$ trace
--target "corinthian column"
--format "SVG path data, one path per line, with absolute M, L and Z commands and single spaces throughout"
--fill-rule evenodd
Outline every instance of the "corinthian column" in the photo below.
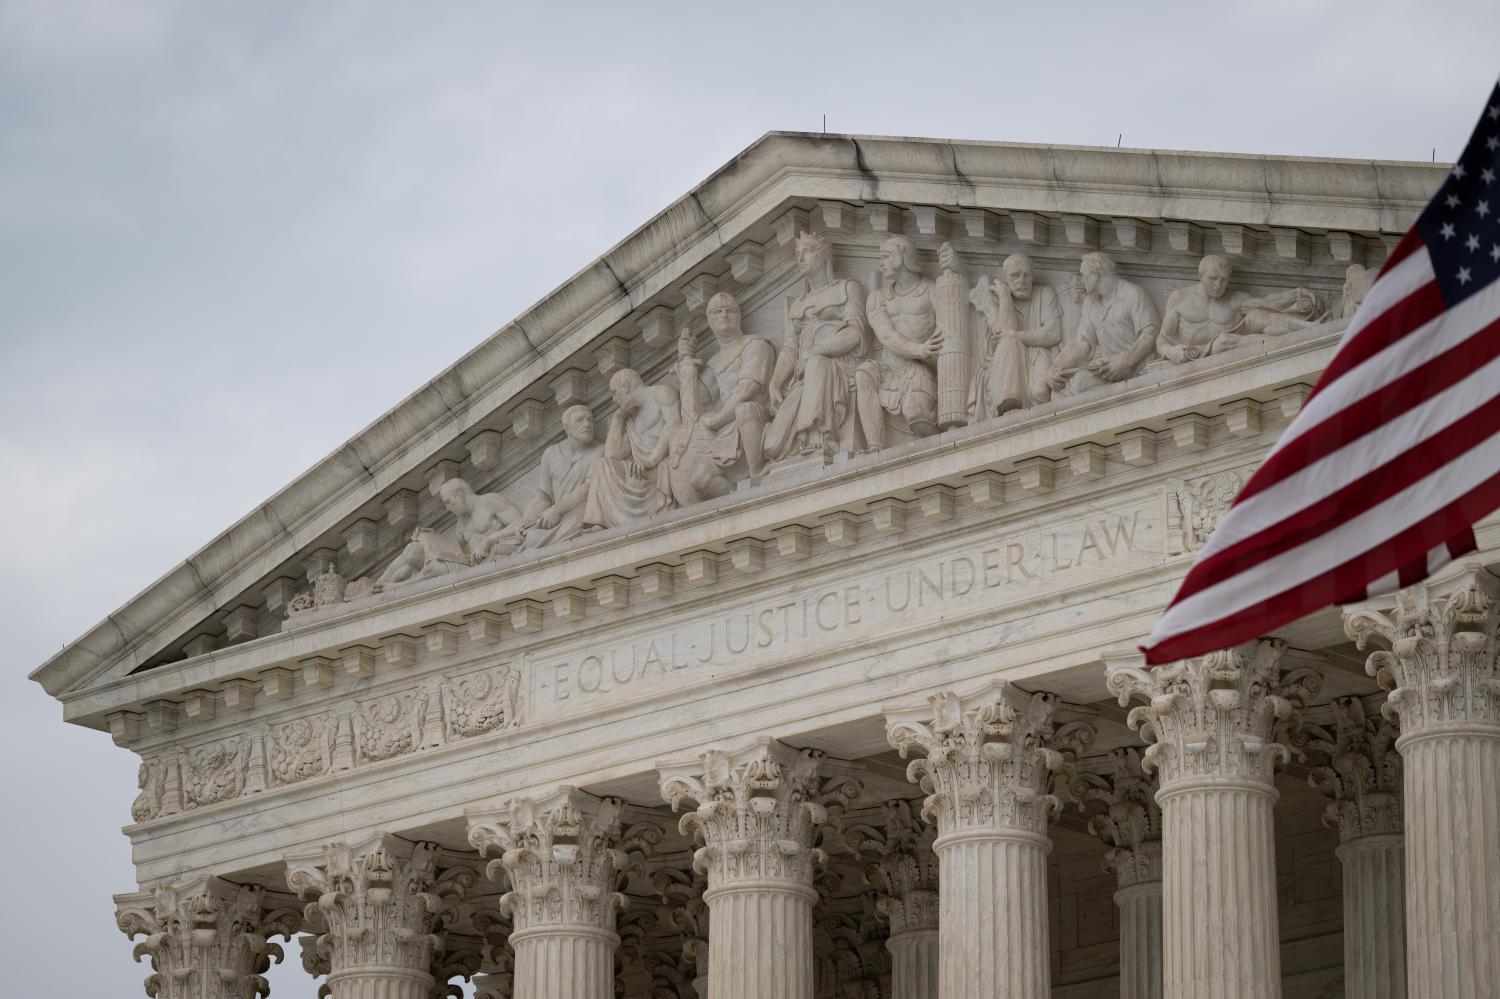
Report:
M 264 975 L 272 961 L 281 962 L 284 950 L 268 938 L 278 935 L 288 938 L 300 927 L 301 915 L 292 907 L 269 911 L 261 889 L 234 885 L 214 877 L 183 884 L 116 896 L 118 926 L 131 938 L 141 934 L 146 938 L 134 947 L 135 960 L 149 957 L 154 972 L 144 981 L 147 994 L 158 999 L 252 999 L 270 994 Z
M 435 864 L 438 846 L 428 843 L 410 843 L 390 836 L 378 835 L 361 844 L 332 844 L 317 853 L 287 860 L 287 884 L 301 896 L 316 898 L 306 906 L 307 923 L 324 928 L 303 960 L 309 968 L 327 967 L 327 986 L 334 999 L 426 999 L 435 984 L 431 970 L 444 945 L 443 929 L 456 917 L 455 902 L 465 896 L 476 879 L 473 872 L 459 868 L 439 876 Z
M 1090 817 L 1088 829 L 1109 847 L 1102 867 L 1118 877 L 1114 899 L 1120 911 L 1120 999 L 1160 999 L 1163 993 L 1162 944 L 1162 815 L 1154 795 L 1153 783 L 1143 770 L 1140 750 L 1124 746 L 1109 753 L 1109 774 L 1081 773 L 1074 792 L 1086 807 L 1103 806 Z
M 1460 996 L 1484 999 L 1500 997 L 1500 810 L 1500 645 L 1497 641 L 1497 580 L 1479 567 L 1466 573 L 1446 596 L 1426 586 L 1402 592 L 1391 612 L 1359 611 L 1346 615 L 1345 630 L 1362 648 L 1375 636 L 1389 642 L 1391 650 L 1373 652 L 1366 667 L 1390 693 L 1385 711 L 1399 715 L 1401 735 L 1395 744 L 1403 759 L 1403 807 L 1407 816 L 1405 839 L 1405 898 L 1408 995 L 1414 999 Z
M 1399 797 L 1400 759 L 1394 745 L 1398 733 L 1395 724 L 1366 707 L 1382 695 L 1367 698 L 1343 697 L 1332 700 L 1332 725 L 1307 724 L 1299 742 L 1319 764 L 1309 773 L 1309 783 L 1331 799 L 1323 815 L 1324 824 L 1339 831 L 1341 844 L 1337 851 L 1343 869 L 1344 993 L 1347 999 L 1403 999 L 1406 995 L 1402 821 Z
M 1046 999 L 1050 994 L 1047 876 L 1048 826 L 1059 810 L 1059 800 L 1050 792 L 1056 776 L 1072 773 L 1067 758 L 1090 744 L 1094 731 L 1081 723 L 1054 726 L 1055 696 L 1044 693 L 1028 695 L 1007 684 L 996 684 L 968 696 L 944 693 L 931 697 L 926 707 L 886 711 L 888 741 L 904 756 L 915 749 L 927 755 L 909 764 L 908 775 L 928 793 L 921 814 L 938 827 L 934 847 L 939 859 L 939 996 L 943 999 Z
M 499 859 L 490 863 L 487 876 L 498 881 L 503 869 L 513 889 L 501 898 L 500 905 L 514 920 L 510 940 L 514 953 L 514 993 L 526 999 L 612 999 L 614 992 L 617 911 L 626 903 L 618 885 L 650 846 L 660 840 L 660 830 L 641 825 L 622 832 L 621 799 L 596 796 L 565 786 L 543 798 L 517 797 L 496 814 L 470 816 L 468 840 L 483 856 L 493 847 L 502 852 Z
M 819 776 L 821 753 L 794 749 L 765 737 L 735 751 L 708 750 L 695 763 L 659 764 L 661 794 L 677 810 L 687 803 L 697 807 L 681 819 L 681 830 L 700 842 L 693 865 L 708 878 L 703 897 L 709 908 L 709 996 L 715 999 L 814 999 L 812 908 L 817 896 L 812 879 L 827 858 L 816 845 L 819 828 L 829 819 L 828 803 L 847 804 L 858 792 L 859 784 L 848 776 L 824 780 Z
M 1278 999 L 1281 995 L 1280 946 L 1275 873 L 1273 807 L 1278 795 L 1273 784 L 1275 769 L 1290 753 L 1277 740 L 1296 719 L 1298 710 L 1320 687 L 1319 675 L 1308 669 L 1282 671 L 1283 645 L 1275 641 L 1263 641 L 1152 669 L 1111 666 L 1106 683 L 1124 706 L 1134 695 L 1150 702 L 1131 711 L 1128 722 L 1150 742 L 1142 763 L 1159 774 L 1163 833 L 1163 986 L 1166 999 Z
M 934 848 L 936 829 L 913 815 L 910 804 L 902 799 L 885 802 L 883 826 L 850 825 L 844 836 L 854 852 L 870 861 L 865 868 L 865 881 L 878 891 L 876 910 L 891 925 L 887 945 L 892 957 L 892 999 L 937 999 L 939 968 L 938 916 L 939 882 L 938 860 Z

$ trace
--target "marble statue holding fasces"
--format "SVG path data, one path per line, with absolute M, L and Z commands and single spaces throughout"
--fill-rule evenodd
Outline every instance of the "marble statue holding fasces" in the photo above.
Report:
M 855 369 L 867 355 L 868 337 L 864 289 L 858 280 L 834 278 L 832 243 L 822 233 L 802 233 L 795 242 L 796 259 L 805 281 L 803 291 L 786 299 L 785 337 L 770 379 L 769 400 L 774 415 L 765 432 L 765 452 L 774 461 L 809 454 L 850 453 L 855 447 Z
M 1031 259 L 1023 254 L 1012 254 L 1002 263 L 1001 276 L 988 283 L 982 278 L 975 286 L 970 299 L 983 317 L 984 331 L 972 396 L 972 419 L 979 422 L 1050 400 L 1052 392 L 1048 379 L 1062 336 L 1062 311 L 1055 289 L 1036 281 Z
M 918 265 L 915 245 L 907 236 L 897 235 L 882 242 L 879 253 L 880 282 L 867 298 L 866 317 L 878 343 L 876 356 L 861 363 L 856 370 L 856 397 L 859 420 L 867 451 L 884 449 L 892 433 L 907 438 L 930 436 L 937 431 L 937 386 L 936 359 L 942 347 L 932 281 L 923 275 Z M 945 245 L 943 267 L 952 270 L 951 248 Z

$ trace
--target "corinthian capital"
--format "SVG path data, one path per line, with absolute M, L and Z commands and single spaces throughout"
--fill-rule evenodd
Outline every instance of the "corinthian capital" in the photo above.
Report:
M 1161 854 L 1162 820 L 1160 808 L 1155 799 L 1155 784 L 1143 768 L 1141 751 L 1134 747 L 1122 747 L 1109 752 L 1107 772 L 1081 772 L 1073 786 L 1074 795 L 1085 812 L 1090 812 L 1088 829 L 1108 846 L 1103 866 L 1106 871 L 1116 873 L 1121 888 L 1161 879 Z
M 851 824 L 845 831 L 845 839 L 857 855 L 866 860 L 864 879 L 877 893 L 875 910 L 889 922 L 892 934 L 924 929 L 936 929 L 938 922 L 939 863 L 933 846 L 937 833 L 935 828 L 914 815 L 910 802 L 894 799 L 883 805 L 883 823 L 879 825 Z
M 144 981 L 147 994 L 158 999 L 250 999 L 270 993 L 264 973 L 284 956 L 281 946 L 269 941 L 276 934 L 289 939 L 302 921 L 294 907 L 270 909 L 260 888 L 239 886 L 210 878 L 116 897 L 118 927 L 130 937 L 145 936 L 133 951 L 135 959 L 149 958 L 154 972 Z
M 1324 825 L 1339 831 L 1343 841 L 1374 835 L 1402 833 L 1400 797 L 1402 763 L 1394 745 L 1399 733 L 1396 725 L 1373 708 L 1382 695 L 1364 697 L 1338 697 L 1331 702 L 1331 723 L 1327 725 L 1307 723 L 1298 739 L 1298 745 L 1308 751 L 1316 763 L 1307 780 L 1330 799 L 1323 817 Z
M 314 957 L 325 959 L 331 981 L 343 973 L 367 967 L 401 968 L 414 975 L 428 975 L 436 955 L 444 948 L 442 930 L 457 918 L 457 904 L 476 880 L 474 873 L 459 867 L 439 875 L 436 866 L 438 846 L 428 843 L 409 843 L 391 836 L 378 835 L 360 844 L 335 843 L 314 854 L 288 860 L 288 885 L 302 897 L 314 899 L 305 907 L 308 924 L 324 928 L 315 941 Z
M 468 840 L 483 856 L 494 850 L 501 855 L 488 866 L 488 877 L 499 882 L 503 869 L 513 889 L 501 898 L 500 907 L 511 914 L 516 932 L 550 926 L 582 926 L 614 931 L 617 911 L 626 903 L 618 884 L 662 837 L 659 828 L 646 824 L 623 828 L 621 799 L 600 797 L 569 787 L 563 787 L 543 797 L 516 797 L 495 814 L 470 816 Z
M 1372 652 L 1365 667 L 1390 693 L 1385 711 L 1398 714 L 1402 731 L 1407 737 L 1449 724 L 1500 726 L 1500 666 L 1498 662 L 1496 597 L 1500 595 L 1500 581 L 1480 566 L 1469 569 L 1447 593 L 1426 583 L 1397 593 L 1394 607 L 1387 611 L 1364 609 L 1345 613 L 1344 631 L 1363 650 L 1372 639 L 1383 639 L 1391 648 Z
M 1164 787 L 1176 781 L 1203 777 L 1251 779 L 1270 784 L 1276 768 L 1291 755 L 1282 741 L 1300 722 L 1300 711 L 1321 688 L 1321 674 L 1306 665 L 1284 668 L 1285 644 L 1277 640 L 1263 640 L 1148 669 L 1111 664 L 1106 683 L 1124 707 L 1135 697 L 1149 702 L 1131 709 L 1127 722 L 1150 743 L 1143 757 L 1143 768 L 1157 771 Z M 1298 660 L 1311 658 L 1298 652 Z
M 904 758 L 915 749 L 926 754 L 908 765 L 908 775 L 927 795 L 921 817 L 936 824 L 941 835 L 963 830 L 1002 829 L 1044 834 L 1061 807 L 1058 797 L 1052 793 L 1056 779 L 1071 777 L 1071 759 L 1092 744 L 1094 728 L 1082 722 L 1055 723 L 1058 698 L 1050 693 L 1027 694 L 1006 683 L 997 683 L 964 697 L 948 691 L 928 698 L 928 706 L 886 710 L 887 740 Z
M 708 877 L 710 887 L 733 881 L 762 879 L 792 881 L 811 888 L 814 873 L 826 862 L 826 854 L 816 846 L 819 828 L 846 808 L 860 792 L 860 782 L 846 775 L 822 777 L 823 754 L 813 750 L 795 750 L 771 738 L 760 738 L 735 751 L 707 750 L 693 763 L 659 764 L 659 785 L 662 796 L 674 810 L 694 806 L 679 822 L 680 830 L 703 844 L 694 855 L 694 868 Z

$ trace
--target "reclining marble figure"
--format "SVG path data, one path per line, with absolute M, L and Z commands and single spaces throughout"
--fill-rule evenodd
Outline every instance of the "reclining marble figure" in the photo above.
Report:
M 439 487 L 439 499 L 456 519 L 450 535 L 424 526 L 415 530 L 409 543 L 377 580 L 377 588 L 440 575 L 514 550 L 514 537 L 506 528 L 521 517 L 521 510 L 508 498 L 498 493 L 476 494 L 466 480 L 454 477 Z
M 1198 266 L 1199 282 L 1188 287 L 1175 290 L 1169 295 L 1157 342 L 1157 352 L 1167 361 L 1179 364 L 1248 344 L 1257 338 L 1274 337 L 1315 325 L 1313 317 L 1320 307 L 1317 298 L 1307 289 L 1291 289 L 1262 297 L 1228 291 L 1233 271 L 1231 262 L 1225 256 L 1210 254 L 1202 258 Z

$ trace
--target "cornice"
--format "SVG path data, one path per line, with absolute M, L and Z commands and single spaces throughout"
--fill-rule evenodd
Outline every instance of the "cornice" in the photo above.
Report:
M 264 503 L 30 674 L 54 697 L 82 689 L 106 670 L 142 666 L 171 642 L 393 486 L 420 483 L 422 471 L 494 411 L 519 397 L 550 371 L 577 363 L 577 355 L 707 261 L 770 227 L 791 204 L 827 199 L 937 206 L 957 212 L 1024 211 L 1173 220 L 1394 235 L 1408 225 L 1446 169 L 1441 165 L 777 132 L 766 135 Z

